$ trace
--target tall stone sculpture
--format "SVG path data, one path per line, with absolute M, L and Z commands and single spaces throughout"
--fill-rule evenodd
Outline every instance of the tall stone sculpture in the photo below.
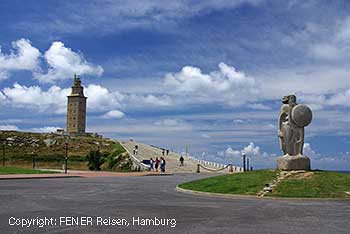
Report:
M 277 169 L 286 170 L 310 170 L 310 159 L 306 156 L 303 155 L 304 136 L 304 128 L 311 123 L 312 117 L 312 112 L 310 108 L 305 105 L 299 104 L 296 103 L 296 95 L 290 95 L 282 97 L 282 104 L 281 109 L 279 114 L 278 129 L 278 135 L 281 149 L 285 155 L 277 159 Z

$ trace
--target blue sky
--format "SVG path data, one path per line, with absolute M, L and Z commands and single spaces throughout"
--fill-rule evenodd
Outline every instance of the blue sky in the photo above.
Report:
M 223 163 L 227 162 L 240 163 L 240 156 L 243 151 L 251 157 L 252 165 L 257 168 L 274 167 L 276 157 L 281 155 L 276 134 L 280 99 L 284 94 L 297 94 L 298 102 L 308 104 L 314 112 L 313 123 L 306 128 L 305 152 L 312 160 L 313 168 L 340 170 L 348 170 L 350 166 L 350 65 L 350 4 L 346 1 L 301 1 L 297 0 L 281 1 L 263 0 L 151 1 L 0 1 L 0 8 L 0 129 L 46 132 L 58 127 L 65 128 L 66 96 L 69 92 L 73 74 L 78 73 L 82 78 L 88 100 L 87 130 L 118 139 L 133 138 L 138 141 L 166 147 L 182 152 L 188 146 L 190 152 L 198 157 Z

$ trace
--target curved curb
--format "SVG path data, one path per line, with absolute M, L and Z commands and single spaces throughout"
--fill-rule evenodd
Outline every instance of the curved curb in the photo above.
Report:
M 143 175 L 144 176 L 172 176 L 175 174 L 171 173 L 151 173 Z
M 178 192 L 194 195 L 196 195 L 217 198 L 241 199 L 245 199 L 266 200 L 270 200 L 291 201 L 350 201 L 350 198 L 306 198 L 286 197 L 259 197 L 252 195 L 229 194 L 214 193 L 198 191 L 186 189 L 181 188 L 177 185 L 175 189 Z
M 178 192 L 186 193 L 187 194 L 204 196 L 211 197 L 228 198 L 235 198 L 248 199 L 246 198 L 255 199 L 259 199 L 258 197 L 251 195 L 247 195 L 231 194 L 227 194 L 215 193 L 199 191 L 192 190 L 180 188 L 179 186 L 176 186 L 175 190 Z

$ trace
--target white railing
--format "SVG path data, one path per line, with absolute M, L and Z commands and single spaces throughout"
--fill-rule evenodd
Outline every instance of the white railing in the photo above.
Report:
M 235 166 L 231 164 L 227 164 L 227 165 L 198 159 L 192 156 L 178 153 L 177 154 L 181 155 L 185 158 L 187 158 L 193 161 L 202 167 L 202 168 L 210 170 L 217 171 L 221 171 L 224 169 L 228 168 L 233 172 L 239 172 L 243 171 L 243 168 L 241 167 Z M 123 142 L 119 142 L 129 154 L 136 165 L 142 167 L 140 168 L 148 170 L 150 169 L 150 165 L 144 164 L 129 151 L 122 143 Z M 163 148 L 152 145 L 149 145 L 152 147 L 158 149 L 163 149 Z
M 196 162 L 197 162 L 197 164 L 204 166 L 208 166 L 212 168 L 222 169 L 226 168 L 230 165 L 232 165 L 232 168 L 233 172 L 238 172 L 243 171 L 243 168 L 241 167 L 235 166 L 231 164 L 226 164 L 228 165 L 212 162 L 204 160 L 201 160 L 194 157 L 193 156 L 185 155 L 185 157 L 186 157 Z
M 150 165 L 145 164 L 133 155 L 122 143 L 123 142 L 119 142 L 126 151 L 130 156 L 132 160 L 135 164 L 136 166 L 140 167 L 140 169 L 144 170 L 148 170 L 150 169 Z

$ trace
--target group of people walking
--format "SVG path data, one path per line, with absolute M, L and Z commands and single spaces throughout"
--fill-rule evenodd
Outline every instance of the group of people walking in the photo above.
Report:
M 164 156 L 165 155 L 169 155 L 169 149 L 162 149 L 162 155 Z
M 133 155 L 137 155 L 138 153 L 138 145 L 135 145 L 133 151 Z
M 158 169 L 159 167 L 161 172 L 165 172 L 165 170 L 166 162 L 164 158 L 162 156 L 159 160 L 158 157 L 156 157 L 154 161 L 151 157 L 150 160 L 150 169 L 151 171 L 155 171 L 158 172 Z
M 150 171 L 154 171 L 158 172 L 158 169 L 162 172 L 164 173 L 166 168 L 166 161 L 164 157 L 160 157 L 161 158 L 156 157 L 155 159 L 151 158 L 150 157 L 149 163 L 150 167 Z M 169 155 L 170 151 L 171 150 L 167 149 L 161 148 L 163 156 L 168 155 Z M 135 145 L 133 149 L 133 155 L 138 155 L 138 151 L 139 149 L 138 145 Z M 184 166 L 184 157 L 181 155 L 180 159 L 179 157 L 180 167 Z M 143 160 L 146 161 L 148 160 Z

